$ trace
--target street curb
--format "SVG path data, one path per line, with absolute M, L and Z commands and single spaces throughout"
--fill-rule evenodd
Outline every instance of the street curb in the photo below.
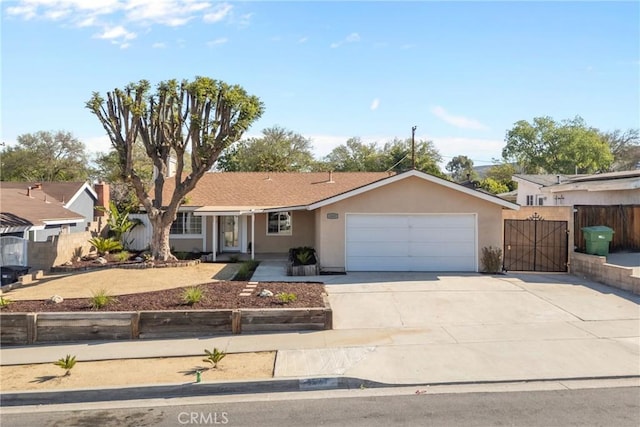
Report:
M 471 381 L 461 381 L 403 384 L 395 384 L 383 383 L 351 377 L 329 377 L 244 381 L 217 383 L 195 383 L 148 385 L 94 389 L 82 389 L 35 391 L 4 393 L 0 394 L 0 407 L 6 407 L 113 401 L 139 399 L 176 398 L 185 397 L 290 392 L 347 389 L 360 389 L 402 387 L 420 387 L 460 385 L 482 385 L 516 383 L 571 381 L 582 380 L 614 380 L 640 378 L 640 375 L 623 375 L 621 376 L 581 377 Z

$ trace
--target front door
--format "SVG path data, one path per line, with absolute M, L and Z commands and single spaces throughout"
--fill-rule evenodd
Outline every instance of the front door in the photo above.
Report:
M 221 227 L 221 233 L 222 251 L 227 252 L 240 251 L 240 238 L 239 234 L 240 226 L 239 216 L 222 216 L 221 219 L 222 224 Z

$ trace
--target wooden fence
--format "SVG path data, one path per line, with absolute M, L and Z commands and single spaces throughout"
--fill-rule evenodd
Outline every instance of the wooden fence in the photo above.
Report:
M 576 205 L 574 213 L 574 243 L 578 252 L 584 252 L 586 248 L 582 228 L 592 226 L 606 226 L 614 229 L 613 239 L 610 243 L 609 250 L 613 252 L 618 251 L 640 251 L 640 205 L 625 205 L 609 206 L 587 205 Z

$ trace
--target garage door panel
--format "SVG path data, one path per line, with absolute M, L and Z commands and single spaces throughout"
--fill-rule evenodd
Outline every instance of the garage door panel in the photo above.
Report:
M 349 256 L 353 257 L 380 256 L 403 257 L 409 256 L 409 249 L 405 242 L 354 242 L 349 245 Z
M 446 244 L 438 243 L 429 243 L 411 242 L 408 246 L 408 253 L 412 256 L 425 256 L 429 257 L 431 256 L 462 257 L 469 256 L 473 257 L 475 254 L 474 248 L 467 242 L 458 243 L 456 242 L 447 242 Z
M 473 242 L 474 240 L 475 233 L 473 228 L 453 229 L 429 228 L 411 228 L 408 234 L 410 241 L 427 241 L 447 243 L 450 242 Z M 369 230 L 370 235 L 374 230 Z
M 354 228 L 367 227 L 378 227 L 382 226 L 389 227 L 395 227 L 406 228 L 409 223 L 409 218 L 401 215 L 358 215 L 358 216 L 349 216 L 349 225 Z
M 352 271 L 475 271 L 477 266 L 476 220 L 473 214 L 380 215 L 348 214 L 346 218 L 346 269 Z
M 407 268 L 406 257 L 378 256 L 374 256 L 372 257 L 354 257 L 350 258 L 350 271 L 411 271 Z M 375 266 L 375 269 L 374 269 L 370 266 Z
M 439 257 L 411 257 L 410 261 L 411 269 L 410 271 L 422 271 L 426 268 L 431 269 L 425 271 L 475 271 L 475 257 L 468 257 L 462 261 L 460 257 L 452 256 L 441 256 Z
M 378 241 L 399 242 L 403 242 L 407 240 L 409 236 L 409 231 L 405 228 L 386 228 L 382 229 L 370 227 L 365 228 L 356 228 L 350 229 L 347 242 L 373 242 Z

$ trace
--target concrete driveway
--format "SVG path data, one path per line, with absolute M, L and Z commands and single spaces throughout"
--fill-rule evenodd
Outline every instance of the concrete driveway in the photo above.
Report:
M 351 273 L 345 276 L 332 276 L 326 286 L 334 313 L 334 330 L 325 333 L 325 349 L 280 350 L 276 364 L 276 376 L 344 375 L 395 384 L 482 381 L 512 381 L 541 379 L 640 377 L 640 297 L 565 274 L 510 274 L 502 276 L 471 274 L 399 273 Z

